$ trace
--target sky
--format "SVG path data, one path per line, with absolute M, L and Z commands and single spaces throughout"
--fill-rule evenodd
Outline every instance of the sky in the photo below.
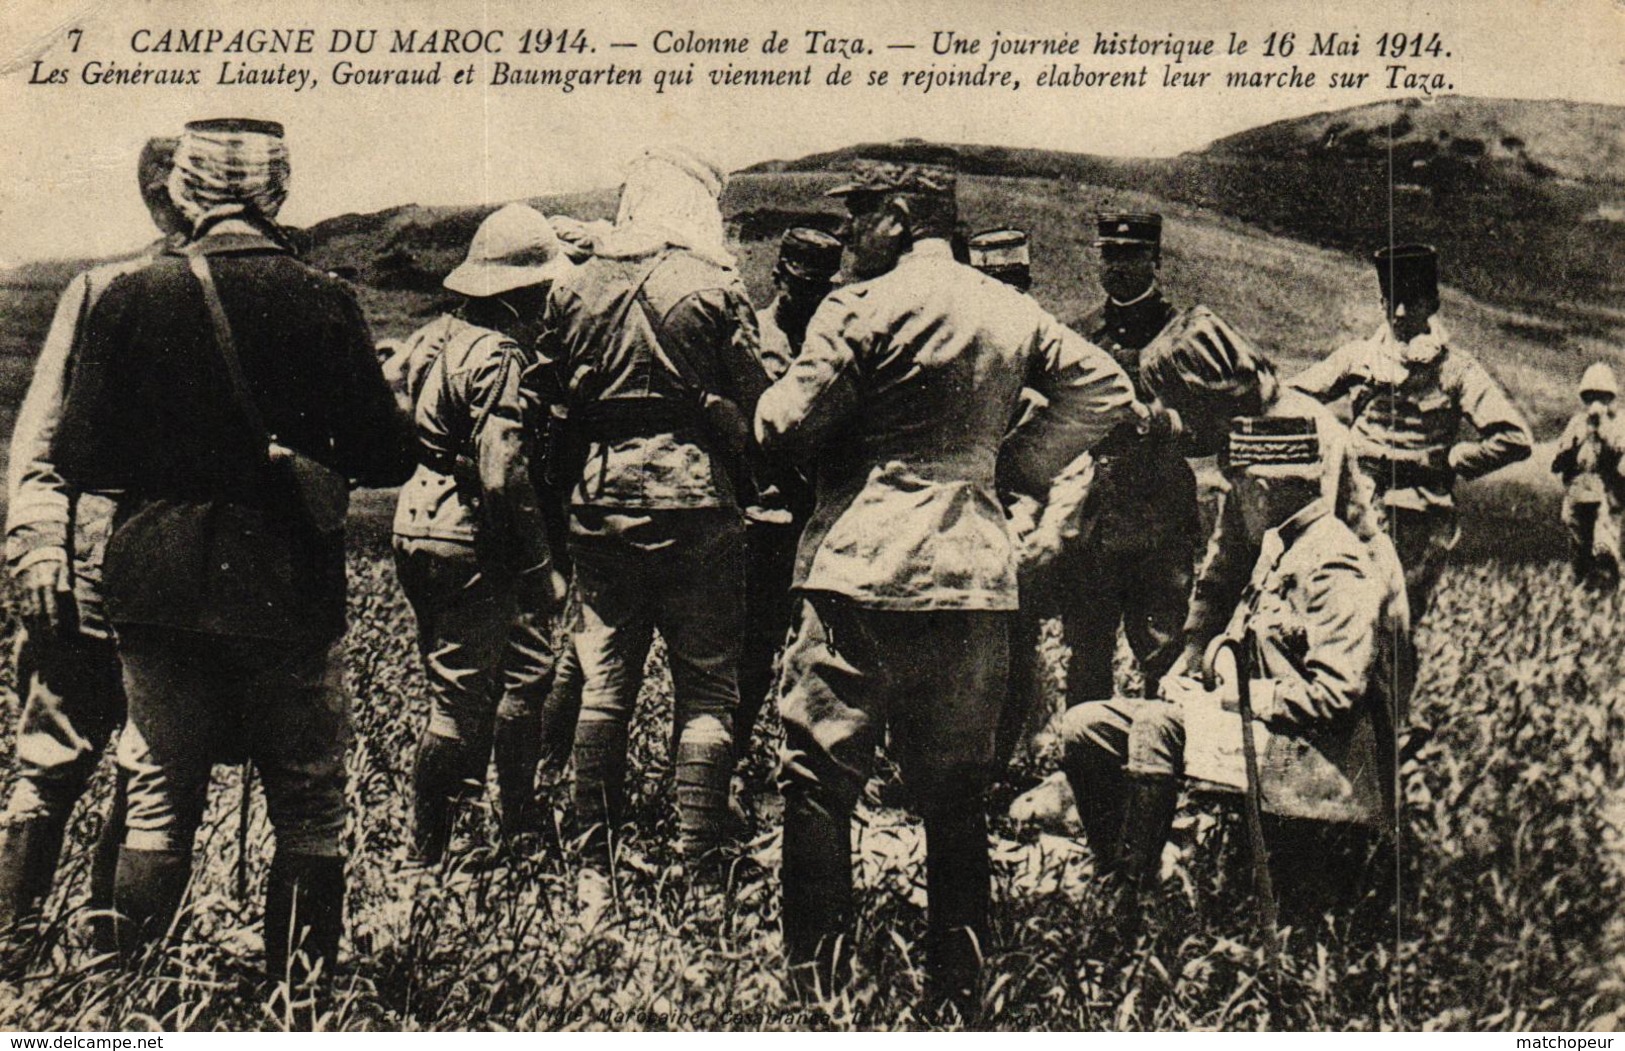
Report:
M 0 265 L 53 256 L 100 256 L 143 245 L 151 229 L 133 187 L 134 157 L 148 135 L 174 133 L 186 120 L 225 115 L 280 121 L 286 128 L 295 176 L 283 220 L 296 224 L 409 203 L 477 204 L 615 184 L 621 164 L 643 143 L 678 143 L 708 152 L 730 168 L 868 141 L 904 138 L 1046 148 L 1119 156 L 1164 156 L 1276 119 L 1405 96 L 1375 77 L 1363 88 L 1326 88 L 1326 62 L 1303 55 L 1314 32 L 1361 36 L 1360 70 L 1381 70 L 1375 39 L 1385 31 L 1439 31 L 1449 59 L 1422 58 L 1406 64 L 1445 74 L 1455 94 L 1625 104 L 1625 0 L 831 0 L 819 4 L 549 0 L 282 0 L 275 5 L 224 0 L 7 0 L 0 15 Z M 496 87 L 484 83 L 492 61 L 518 61 L 519 34 L 527 27 L 584 29 L 597 52 L 571 64 L 638 63 L 650 77 L 657 68 L 682 71 L 693 56 L 652 52 L 653 37 L 661 30 L 750 38 L 752 52 L 737 65 L 761 66 L 760 43 L 774 29 L 793 41 L 783 67 L 813 62 L 821 75 L 836 59 L 802 55 L 805 29 L 862 40 L 877 53 L 845 62 L 860 84 L 872 69 L 975 67 L 985 56 L 940 57 L 930 51 L 936 31 L 984 40 L 997 30 L 1024 36 L 1071 34 L 1085 42 L 1079 58 L 1061 61 L 1112 70 L 1148 65 L 1160 79 L 1160 57 L 1102 58 L 1089 54 L 1097 32 L 1218 39 L 1221 50 L 1231 30 L 1252 41 L 1254 57 L 1271 31 L 1294 33 L 1305 70 L 1319 61 L 1321 83 L 1309 90 L 1035 89 L 1029 78 L 1048 63 L 1023 60 L 1027 82 L 1018 90 Z M 479 84 L 461 88 L 344 87 L 331 80 L 333 30 L 504 29 L 507 54 L 477 60 Z M 313 28 L 317 54 L 303 56 L 141 55 L 131 50 L 141 28 Z M 202 87 L 83 85 L 77 75 L 87 60 L 203 69 Z M 221 62 L 309 65 L 321 83 L 304 91 L 214 84 Z M 380 49 L 364 59 L 370 66 L 428 65 L 433 59 L 387 57 Z M 40 68 L 71 70 L 68 85 L 29 84 Z M 1258 68 L 1289 69 L 1292 60 L 1258 61 Z M 443 76 L 471 59 L 447 57 Z

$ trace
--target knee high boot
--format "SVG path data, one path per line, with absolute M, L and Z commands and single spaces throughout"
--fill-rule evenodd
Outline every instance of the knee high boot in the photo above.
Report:
M 129 775 L 122 767 L 115 769 L 113 797 L 95 846 L 90 873 L 90 885 L 87 905 L 93 914 L 91 922 L 92 943 L 96 953 L 107 954 L 116 950 L 112 917 L 113 901 L 119 851 L 124 836 L 127 812 Z
M 136 962 L 149 945 L 165 936 L 174 924 L 189 881 L 192 861 L 191 852 L 142 850 L 125 846 L 120 849 L 114 886 L 115 936 L 119 955 L 126 964 Z
M 1121 851 L 1120 842 L 1125 813 L 1125 789 L 1123 769 L 1114 763 L 1096 761 L 1100 753 L 1095 749 L 1068 744 L 1063 761 L 1063 769 L 1074 794 L 1087 841 L 1093 856 L 1097 873 L 1108 877 L 1116 874 Z
M 522 836 L 545 836 L 551 826 L 550 820 L 544 822 L 536 796 L 536 775 L 541 753 L 540 717 L 534 713 L 514 717 L 498 716 L 494 732 L 494 751 L 500 806 L 500 828 L 504 849 L 514 850 Z
M 1180 781 L 1171 775 L 1131 774 L 1125 777 L 1125 800 L 1118 867 L 1122 884 L 1115 911 L 1119 930 L 1126 935 L 1137 935 L 1141 924 L 1141 893 L 1153 885 L 1159 873 L 1160 861 L 1177 806 Z
M 460 792 L 467 764 L 464 746 L 459 742 L 426 733 L 420 740 L 414 772 L 413 829 L 412 860 L 429 865 L 440 864 L 448 847 L 452 829 L 452 801 Z
M 11 824 L 0 831 L 0 969 L 10 974 L 24 967 L 34 942 L 44 898 L 48 894 L 55 875 L 65 834 L 66 818 L 67 814 L 28 818 Z
M 802 1000 L 813 1001 L 833 994 L 847 982 L 849 974 L 853 874 L 850 807 L 840 808 L 796 788 L 785 792 L 784 837 L 782 863 L 782 929 L 793 989 Z
M 314 972 L 325 980 L 332 977 L 342 933 L 345 889 L 344 858 L 294 853 L 279 848 L 273 860 L 266 893 L 264 937 L 267 975 L 272 982 L 287 980 L 295 988 L 309 981 Z
M 577 725 L 574 749 L 576 772 L 574 796 L 576 817 L 581 832 L 586 833 L 584 864 L 608 872 L 611 859 L 611 833 L 618 825 L 624 809 L 624 796 L 627 767 L 627 726 L 613 720 L 584 717 Z
M 725 736 L 685 733 L 678 743 L 675 762 L 676 802 L 680 832 L 678 848 L 693 877 L 705 878 L 718 874 L 714 870 L 719 861 L 718 850 L 724 838 L 729 818 L 728 800 L 732 766 L 732 747 Z
M 989 947 L 990 869 L 985 808 L 973 799 L 961 807 L 936 812 L 926 817 L 928 912 L 927 958 L 928 998 L 936 1004 L 953 1004 L 963 1022 L 973 1022 L 979 1014 L 981 965 Z

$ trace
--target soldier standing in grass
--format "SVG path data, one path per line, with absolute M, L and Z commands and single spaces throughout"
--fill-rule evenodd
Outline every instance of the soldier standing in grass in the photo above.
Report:
M 573 268 L 546 217 L 526 205 L 510 204 L 484 219 L 470 245 L 466 260 L 445 278 L 445 287 L 466 297 L 461 309 L 424 325 L 406 343 L 405 385 L 413 404 L 419 465 L 399 497 L 393 528 L 397 573 L 419 624 L 419 648 L 428 674 L 432 711 L 419 745 L 414 772 L 413 860 L 436 865 L 444 856 L 452 829 L 454 800 L 481 786 L 495 749 L 504 850 L 515 851 L 523 840 L 552 831 L 534 801 L 542 709 L 555 670 L 551 620 L 563 589 L 551 562 L 542 511 L 531 477 L 529 434 L 533 425 L 521 380 L 531 364 L 535 329 L 552 282 Z
M 688 880 L 705 884 L 720 875 L 733 750 L 745 589 L 743 503 L 748 500 L 749 417 L 768 382 L 757 357 L 757 323 L 727 248 L 719 203 L 726 176 L 716 165 L 682 149 L 647 149 L 627 169 L 614 228 L 598 240 L 593 258 L 553 285 L 538 346 L 544 365 L 537 383 L 557 382 L 578 453 L 563 468 L 571 481 L 569 549 L 582 611 L 575 642 L 586 678 L 574 746 L 576 819 L 588 836 L 578 895 L 587 916 L 596 916 L 610 898 L 613 834 L 623 821 L 630 724 L 654 630 L 665 639 L 674 688 L 674 755 L 680 852 Z
M 761 708 L 773 686 L 773 664 L 792 624 L 795 607 L 791 593 L 796 545 L 811 509 L 812 493 L 803 477 L 792 469 L 779 470 L 745 513 L 746 567 L 746 625 L 739 673 L 740 703 L 733 733 L 740 766 L 745 761 Z M 772 279 L 777 292 L 771 303 L 757 312 L 762 366 L 770 382 L 781 378 L 801 351 L 808 322 L 833 285 L 843 254 L 840 240 L 823 231 L 804 227 L 788 229 L 782 237 Z
M 995 464 L 1011 473 L 1011 489 L 1045 492 L 1056 471 L 1121 424 L 1147 419 L 1127 377 L 1108 355 L 1057 323 L 1030 298 L 953 260 L 950 240 L 957 221 L 954 174 L 932 166 L 870 162 L 833 193 L 847 198 L 851 283 L 830 295 L 810 321 L 801 354 L 758 406 L 756 429 L 766 449 L 816 462 L 816 506 L 799 546 L 794 582 L 802 602 L 795 636 L 787 652 L 780 708 L 786 736 L 780 775 L 785 798 L 782 916 L 791 974 L 803 994 L 831 993 L 843 976 L 852 920 L 852 813 L 883 739 L 926 823 L 928 896 L 927 965 L 933 1000 L 952 1002 L 967 1020 L 977 1012 L 980 962 L 988 947 L 989 856 L 982 792 L 993 774 L 995 738 L 1005 690 L 1011 616 L 1016 606 L 1015 554 L 995 492 Z M 1000 449 L 1024 386 L 1037 390 L 1050 404 L 1015 432 L 1001 461 Z
M 1576 580 L 1584 586 L 1610 591 L 1620 580 L 1621 536 L 1620 512 L 1625 503 L 1625 425 L 1616 414 L 1617 382 L 1609 365 L 1599 362 L 1588 367 L 1578 388 L 1584 409 L 1572 417 L 1560 438 L 1552 467 L 1566 485 L 1561 517 L 1571 537 L 1571 560 Z
M 343 283 L 296 260 L 274 219 L 286 195 L 289 164 L 280 124 L 227 118 L 189 123 L 176 150 L 169 192 L 192 228 L 192 242 L 110 282 L 83 320 L 78 358 L 51 453 L 66 483 L 80 490 L 119 490 L 122 497 L 104 561 L 104 599 L 117 636 L 129 706 L 118 757 L 129 778 L 127 829 L 114 881 L 119 950 L 127 960 L 170 930 L 186 889 L 212 765 L 225 750 L 245 750 L 262 779 L 276 842 L 265 901 L 266 966 L 273 981 L 302 975 L 304 958 L 330 974 L 342 931 L 345 888 L 346 749 L 352 730 L 339 646 L 346 625 L 343 512 L 349 483 L 399 485 L 412 469 L 410 437 L 376 362 L 373 340 L 355 298 Z
M 187 223 L 169 196 L 168 184 L 177 139 L 155 137 L 144 146 L 137 165 L 138 189 L 163 238 L 135 258 L 81 273 L 65 289 L 39 355 L 13 431 L 9 466 L 6 553 L 24 622 L 15 660 L 23 701 L 16 742 L 18 773 L 0 829 L 0 932 L 34 921 L 54 879 L 69 819 L 113 733 L 124 723 L 126 704 L 115 645 L 101 599 L 101 563 L 114 512 L 111 497 L 68 486 L 52 459 L 51 447 L 74 370 L 83 317 L 116 278 L 149 265 L 166 248 L 181 240 Z M 92 859 L 88 908 L 110 911 L 118 847 L 124 835 L 126 777 L 120 772 Z
M 1454 341 L 1436 315 L 1440 305 L 1436 250 L 1429 245 L 1405 244 L 1382 248 L 1374 257 L 1387 321 L 1369 338 L 1348 343 L 1292 379 L 1290 385 L 1328 404 L 1350 397 L 1354 455 L 1380 495 L 1388 529 L 1405 568 L 1412 620 L 1419 624 L 1460 533 L 1454 498 L 1455 482 L 1474 479 L 1530 456 L 1532 438 L 1527 422 L 1496 381 L 1471 354 Z M 1459 436 L 1464 421 L 1477 430 L 1476 440 Z

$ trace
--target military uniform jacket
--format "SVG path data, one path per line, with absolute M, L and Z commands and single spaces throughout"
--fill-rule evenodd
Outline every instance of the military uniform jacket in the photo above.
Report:
M 14 574 L 36 561 L 59 558 L 71 559 L 79 631 L 97 637 L 108 636 L 101 596 L 102 561 L 114 514 L 113 500 L 106 494 L 78 491 L 64 480 L 52 459 L 51 448 L 70 383 L 83 319 L 101 294 L 116 278 L 149 265 L 169 242 L 164 239 L 132 259 L 98 267 L 75 276 L 64 290 L 35 364 L 32 380 L 17 415 L 10 447 L 6 533 L 7 560 Z
M 330 642 L 346 625 L 343 535 L 319 534 L 308 524 L 290 483 L 266 470 L 265 433 L 250 427 L 235 397 L 199 285 L 182 254 L 167 253 L 149 265 L 115 278 L 85 316 L 73 378 L 50 452 L 65 482 L 82 490 L 120 490 L 119 514 L 105 554 L 104 589 L 108 616 L 116 625 L 137 624 L 248 638 Z M 217 231 L 198 242 L 210 261 L 248 384 L 270 437 L 366 486 L 397 485 L 411 468 L 410 436 L 378 367 L 370 330 L 346 285 L 296 260 L 284 247 L 260 235 Z
M 1559 440 L 1552 470 L 1561 476 L 1565 485 L 1565 502 L 1570 506 L 1578 504 L 1605 504 L 1616 513 L 1625 503 L 1625 421 L 1611 412 L 1593 426 L 1586 412 L 1582 411 L 1571 418 Z
M 513 339 L 447 314 L 421 328 L 407 340 L 405 380 L 412 402 L 419 463 L 413 476 L 400 492 L 393 528 L 396 536 L 475 542 L 492 557 L 521 569 L 535 567 L 548 559 L 540 506 L 532 486 L 526 433 L 527 407 L 521 381 L 531 362 Z
M 1113 549 L 1159 550 L 1175 543 L 1190 552 L 1199 537 L 1200 523 L 1195 475 L 1174 437 L 1148 439 L 1127 431 L 1107 438 L 1095 451 L 1096 470 L 1079 532 L 1093 544 Z M 1135 383 L 1137 395 L 1148 404 L 1152 399 L 1139 380 L 1140 353 L 1178 314 L 1154 286 L 1144 297 L 1124 305 L 1109 300 L 1074 328 L 1110 354 Z
M 656 510 L 734 507 L 739 503 L 723 453 L 701 422 L 696 401 L 661 358 L 678 352 L 701 371 L 710 392 L 730 399 L 749 420 L 768 381 L 757 356 L 757 319 L 736 272 L 682 248 L 670 248 L 655 256 L 609 257 L 601 253 L 558 280 L 550 292 L 538 345 L 545 369 L 549 369 L 587 455 L 571 494 L 572 506 Z M 603 403 L 624 422 L 597 426 L 585 422 L 594 414 L 593 403 Z
M 1381 667 L 1378 639 L 1396 629 L 1384 621 L 1391 586 L 1371 563 L 1367 545 L 1334 514 L 1328 501 L 1317 499 L 1265 536 L 1249 585 L 1227 629 L 1228 637 L 1251 640 L 1251 708 L 1271 733 L 1260 757 L 1260 783 L 1265 809 L 1281 815 L 1328 821 L 1372 823 L 1390 816 L 1393 737 L 1386 737 L 1387 759 L 1380 753 L 1378 728 L 1388 723 L 1376 685 Z
M 1045 492 L 1056 473 L 1115 427 L 1143 413 L 1128 378 L 1106 353 L 1058 323 L 1028 296 L 953 260 L 947 240 L 925 239 L 918 243 L 886 274 L 838 289 L 824 300 L 809 325 L 802 351 L 785 375 L 763 396 L 756 418 L 756 432 L 767 450 L 817 458 L 815 509 L 798 548 L 795 587 L 837 593 L 864 607 L 894 610 L 1013 610 L 1018 606 L 1014 551 L 995 492 L 995 466 L 1022 387 L 1030 386 L 1049 401 L 1007 441 L 1005 462 L 1025 492 Z
M 1502 389 L 1471 354 L 1453 343 L 1441 322 L 1434 317 L 1430 331 L 1400 345 L 1385 322 L 1370 338 L 1349 343 L 1295 377 L 1290 385 L 1328 403 L 1350 396 L 1355 457 L 1376 485 L 1385 506 L 1417 511 L 1453 508 L 1453 487 L 1456 479 L 1471 480 L 1529 456 L 1532 440 L 1529 425 Z M 1478 430 L 1478 440 L 1463 439 L 1459 433 L 1464 420 Z

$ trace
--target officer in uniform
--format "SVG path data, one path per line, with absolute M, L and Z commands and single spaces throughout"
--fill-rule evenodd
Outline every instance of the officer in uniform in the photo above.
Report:
M 504 847 L 514 848 L 521 836 L 546 832 L 534 801 L 534 781 L 541 743 L 539 721 L 554 669 L 550 616 L 558 598 L 540 504 L 531 480 L 527 402 L 520 380 L 532 363 L 530 347 L 550 283 L 573 268 L 545 217 L 526 205 L 509 204 L 486 218 L 475 234 L 465 261 L 445 278 L 445 287 L 466 297 L 459 313 L 440 316 L 406 341 L 405 385 L 412 402 L 420 465 L 399 496 L 393 529 L 397 573 L 418 621 L 419 647 L 429 679 L 432 712 L 419 744 L 414 775 L 413 860 L 436 865 L 444 855 L 452 829 L 452 801 L 482 783 L 495 747 Z
M 1578 389 L 1584 408 L 1570 419 L 1559 441 L 1551 469 L 1562 478 L 1565 490 L 1561 516 L 1571 538 L 1571 561 L 1577 582 L 1609 591 L 1620 582 L 1621 534 L 1620 513 L 1625 501 L 1625 425 L 1616 413 L 1617 383 L 1611 367 L 1598 361 L 1587 368 Z
M 799 989 L 829 991 L 842 975 L 851 914 L 853 810 L 883 738 L 925 820 L 929 927 L 926 950 L 933 998 L 952 1001 L 966 1018 L 975 1012 L 980 957 L 988 943 L 989 866 L 986 819 L 979 797 L 990 779 L 1008 660 L 1008 626 L 1017 601 L 1014 551 L 995 492 L 995 466 L 1008 472 L 1010 489 L 1044 492 L 1056 472 L 1118 425 L 1146 419 L 1128 379 L 1110 357 L 1056 322 L 1030 298 L 953 260 L 950 240 L 957 218 L 954 173 L 934 166 L 866 162 L 851 182 L 830 191 L 847 199 L 851 283 L 831 294 L 813 317 L 800 355 L 760 402 L 755 429 L 768 452 L 816 459 L 816 507 L 798 548 L 794 583 L 802 602 L 796 634 L 786 654 L 780 710 L 786 733 L 780 777 L 785 796 L 783 912 L 787 955 Z M 998 451 L 1025 385 L 1050 402 L 1010 438 L 1004 458 Z
M 674 689 L 674 741 L 680 852 L 689 881 L 708 884 L 721 875 L 738 690 L 737 676 L 744 607 L 743 465 L 753 445 L 748 422 L 767 380 L 758 358 L 756 320 L 726 245 L 719 201 L 726 175 L 717 165 L 683 149 L 648 148 L 629 165 L 614 229 L 598 240 L 593 257 L 553 286 L 538 346 L 548 375 L 558 387 L 580 455 L 563 467 L 571 486 L 569 546 L 582 613 L 574 641 L 586 677 L 574 746 L 576 819 L 589 834 L 577 893 L 585 917 L 599 916 L 610 899 L 611 836 L 624 816 L 630 724 L 654 630 L 667 644 Z
M 1200 528 L 1194 474 L 1173 434 L 1151 441 L 1125 429 L 1092 452 L 1093 469 L 1078 463 L 1066 472 L 1048 496 L 1049 509 L 1075 505 L 1076 520 L 1054 554 L 1055 564 L 1038 566 L 1023 575 L 1023 602 L 1013 654 L 1010 725 L 1002 743 L 1010 752 L 1037 694 L 1038 643 L 1044 618 L 1059 615 L 1070 655 L 1066 677 L 1067 705 L 1114 696 L 1113 662 L 1120 622 L 1149 689 L 1168 672 L 1178 654 Z M 1157 284 L 1161 261 L 1161 215 L 1109 212 L 1098 217 L 1096 244 L 1101 253 L 1101 281 L 1107 300 L 1075 328 L 1108 352 L 1136 383 L 1138 397 L 1150 404 L 1154 399 L 1140 379 L 1140 354 L 1178 315 Z
M 811 511 L 812 489 L 794 469 L 775 470 L 745 514 L 746 566 L 746 623 L 739 671 L 740 703 L 733 733 L 740 767 L 745 762 L 760 710 L 773 685 L 773 663 L 791 627 L 795 607 L 790 593 L 797 541 Z M 810 318 L 831 290 L 841 262 L 842 244 L 835 236 L 814 228 L 800 227 L 787 230 L 782 236 L 773 276 L 776 295 L 757 315 L 760 337 L 760 359 L 769 381 L 782 377 L 800 352 Z
M 1292 379 L 1291 385 L 1328 404 L 1349 396 L 1357 462 L 1376 486 L 1389 530 L 1405 568 L 1412 621 L 1419 623 L 1459 534 L 1453 491 L 1457 480 L 1472 480 L 1530 456 L 1532 439 L 1528 424 L 1500 386 L 1470 353 L 1454 341 L 1436 314 L 1440 305 L 1436 250 L 1426 244 L 1404 244 L 1384 248 L 1374 255 L 1387 321 L 1369 338 L 1348 343 Z M 1464 420 L 1477 430 L 1477 440 L 1460 437 Z
M 155 137 L 142 150 L 137 167 L 138 187 L 162 238 L 135 258 L 82 272 L 66 287 L 40 352 L 13 431 L 8 476 L 7 559 L 20 600 L 23 627 L 15 657 L 23 700 L 16 741 L 18 773 L 0 828 L 0 931 L 37 918 L 39 906 L 53 883 L 69 818 L 111 736 L 125 720 L 125 698 L 115 646 L 102 604 L 101 563 L 115 508 L 107 495 L 77 490 L 63 480 L 50 451 L 72 375 L 82 318 L 114 279 L 149 265 L 163 249 L 182 239 L 187 223 L 169 196 L 167 185 L 177 139 Z M 92 858 L 89 909 L 110 911 L 118 846 L 123 838 L 126 780 L 121 774 Z
M 1029 238 L 1027 232 L 1017 229 L 993 229 L 971 235 L 967 241 L 968 263 L 974 268 L 1023 292 L 1030 291 L 1031 283 Z
M 343 283 L 298 261 L 274 220 L 287 192 L 289 162 L 280 124 L 225 118 L 188 124 L 176 150 L 169 193 L 193 229 L 188 246 L 114 279 L 84 317 L 79 353 L 52 452 L 64 479 L 81 490 L 120 490 L 119 515 L 105 551 L 103 593 L 117 637 L 129 706 L 118 757 L 129 778 L 127 829 L 114 881 L 120 953 L 129 960 L 170 929 L 188 883 L 212 765 L 227 747 L 243 747 L 261 777 L 276 843 L 264 900 L 267 972 L 275 982 L 300 977 L 309 958 L 330 974 L 342 935 L 347 821 L 345 753 L 352 731 L 340 646 L 346 623 L 344 512 L 348 482 L 384 487 L 405 481 L 411 466 L 409 435 L 377 365 L 372 337 L 351 291 Z
M 1307 417 L 1270 416 L 1237 418 L 1220 459 L 1229 488 L 1225 498 L 1259 555 L 1220 640 L 1240 642 L 1252 713 L 1270 732 L 1258 751 L 1263 810 L 1276 817 L 1341 827 L 1391 826 L 1394 806 L 1391 745 L 1380 743 L 1391 721 L 1382 639 L 1409 628 L 1392 620 L 1401 580 L 1374 562 L 1370 548 L 1337 514 L 1324 482 L 1338 459 L 1320 439 L 1335 436 L 1336 422 Z M 1062 724 L 1066 772 L 1079 789 L 1126 774 L 1127 790 L 1114 868 L 1121 879 L 1120 924 L 1137 923 L 1137 893 L 1155 879 L 1185 771 L 1187 721 L 1236 710 L 1236 666 L 1216 659 L 1222 647 L 1208 649 L 1202 680 L 1173 674 L 1161 684 L 1161 699 L 1097 701 L 1069 711 Z M 1285 890 L 1311 881 L 1327 858 L 1285 849 L 1309 840 L 1277 837 L 1274 862 L 1293 873 L 1282 881 Z M 1234 733 L 1229 785 L 1243 785 L 1239 764 L 1241 722 L 1219 719 L 1206 735 Z

